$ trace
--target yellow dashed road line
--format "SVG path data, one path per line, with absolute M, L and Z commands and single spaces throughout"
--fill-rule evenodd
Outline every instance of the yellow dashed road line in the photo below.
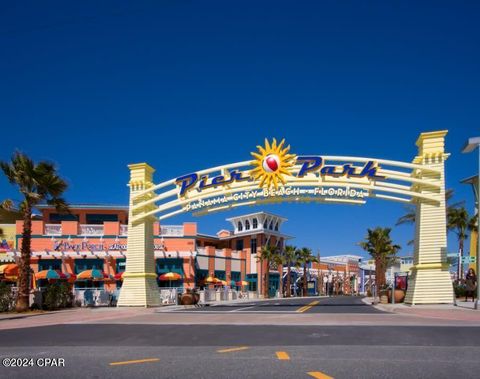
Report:
M 302 307 L 297 310 L 295 312 L 302 313 L 308 310 L 314 306 L 320 303 L 320 301 L 312 301 L 312 302 Z
M 334 379 L 334 378 L 323 373 L 318 371 L 314 372 L 308 372 L 307 374 L 317 379 Z
M 110 366 L 124 365 L 131 364 L 141 363 L 152 362 L 156 362 L 160 360 L 161 359 L 155 358 L 146 358 L 148 359 L 144 359 L 134 360 L 124 361 L 114 362 L 110 363 Z
M 276 355 L 279 360 L 290 360 L 290 358 L 287 352 L 281 351 L 277 352 L 276 351 Z
M 243 347 L 238 347 L 223 349 L 217 350 L 218 353 L 223 353 L 239 351 L 246 350 L 250 348 L 246 346 L 241 346 Z

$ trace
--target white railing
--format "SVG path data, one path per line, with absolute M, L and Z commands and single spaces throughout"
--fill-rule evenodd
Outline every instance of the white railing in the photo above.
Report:
M 81 224 L 80 227 L 80 235 L 83 236 L 103 236 L 104 234 L 104 230 L 103 225 L 99 225 Z
M 183 226 L 181 225 L 161 225 L 160 228 L 160 236 L 168 236 L 183 237 L 184 233 L 183 232 Z
M 128 234 L 128 225 L 120 225 L 120 235 L 123 236 L 127 236 Z
M 54 236 L 58 236 L 62 235 L 62 228 L 61 224 L 45 224 L 45 235 Z

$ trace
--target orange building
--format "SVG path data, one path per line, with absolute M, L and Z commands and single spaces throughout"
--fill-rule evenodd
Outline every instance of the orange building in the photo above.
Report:
M 190 288 L 202 286 L 205 278 L 212 276 L 225 281 L 232 287 L 241 280 L 249 283 L 249 290 L 262 293 L 263 278 L 267 269 L 266 262 L 259 261 L 259 253 L 262 247 L 268 245 L 283 248 L 286 239 L 291 238 L 281 233 L 281 226 L 287 219 L 270 213 L 259 212 L 251 214 L 227 219 L 233 225 L 231 230 L 222 229 L 214 236 L 200 233 L 197 228 L 197 223 L 184 223 L 180 225 L 160 225 L 156 223 L 154 227 L 154 251 L 150 252 L 155 256 L 157 275 L 171 271 L 180 274 L 181 280 L 171 283 L 158 281 L 159 286 L 172 286 Z M 121 277 L 127 257 L 128 207 L 124 206 L 92 205 L 70 205 L 71 214 L 59 214 L 51 206 L 40 206 L 42 220 L 32 220 L 32 251 L 31 268 L 35 273 L 48 269 L 57 270 L 69 275 L 78 275 L 85 271 L 94 269 L 103 272 L 103 280 L 75 280 L 75 289 L 98 287 L 111 291 L 121 287 Z M 270 267 L 270 277 L 269 290 L 274 294 L 280 290 L 282 267 Z M 16 247 L 21 247 L 23 221 L 16 221 Z M 19 250 L 8 253 L 14 258 L 19 256 Z

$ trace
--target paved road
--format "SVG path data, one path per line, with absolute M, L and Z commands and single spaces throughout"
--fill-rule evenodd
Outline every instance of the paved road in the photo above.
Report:
M 480 327 L 431 326 L 427 327 L 397 326 L 344 326 L 216 325 L 81 324 L 80 324 L 76 323 L 27 328 L 0 330 L 0 359 L 22 357 L 33 358 L 28 363 L 47 358 L 64 358 L 65 367 L 20 367 L 0 368 L 0 378 L 134 378 L 138 377 L 173 378 L 325 378 L 329 377 L 340 378 L 477 378 L 480 370 Z M 324 299 L 304 312 L 346 312 L 377 312 L 372 307 L 358 303 L 348 298 Z M 293 299 L 276 306 L 274 301 L 265 307 L 279 310 L 290 309 L 298 310 L 312 303 L 313 299 Z M 228 319 L 232 315 L 229 310 L 219 310 L 220 315 Z M 251 312 L 257 312 L 261 304 L 253 304 Z M 296 317 L 289 312 L 282 317 Z M 306 317 L 298 313 L 299 319 Z
M 196 308 L 177 310 L 173 311 L 178 313 L 199 312 L 207 312 L 211 313 L 228 312 L 257 313 L 333 313 L 366 314 L 378 314 L 385 313 L 370 306 L 364 303 L 360 297 L 341 296 L 339 297 L 318 297 L 296 298 L 273 299 L 268 301 L 263 300 L 237 304 L 219 305 Z

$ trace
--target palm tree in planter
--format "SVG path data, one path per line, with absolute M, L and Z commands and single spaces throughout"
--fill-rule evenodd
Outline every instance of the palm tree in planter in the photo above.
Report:
M 286 265 L 287 267 L 287 275 L 286 286 L 287 288 L 286 297 L 290 297 L 291 295 L 291 265 L 296 266 L 297 264 L 297 249 L 295 246 L 287 245 L 284 250 L 282 257 L 282 265 Z
M 20 210 L 23 215 L 23 224 L 21 254 L 19 262 L 18 285 L 18 295 L 16 305 L 16 312 L 22 312 L 28 310 L 29 306 L 30 278 L 31 238 L 32 214 L 33 208 L 40 203 L 45 202 L 50 205 L 55 207 L 58 212 L 63 213 L 68 212 L 68 206 L 62 196 L 67 188 L 67 184 L 57 173 L 55 166 L 51 163 L 43 161 L 36 163 L 26 155 L 17 151 L 12 157 L 10 162 L 0 162 L 0 166 L 10 183 L 17 186 L 23 199 L 20 205 Z
M 303 267 L 303 287 L 302 296 L 307 296 L 307 268 L 310 264 L 314 262 L 318 263 L 318 261 L 316 257 L 312 255 L 312 250 L 308 248 L 305 247 L 297 251 L 297 259 L 298 265 Z
M 463 256 L 464 248 L 464 242 L 468 237 L 467 231 L 475 230 L 475 225 L 476 217 L 471 217 L 468 212 L 463 206 L 459 208 L 453 208 L 448 210 L 447 215 L 447 229 L 454 232 L 457 236 L 459 244 L 458 250 L 459 256 Z M 459 279 L 463 279 L 463 264 L 459 260 L 458 265 L 458 269 Z
M 262 262 L 266 262 L 266 268 L 264 276 L 263 294 L 265 298 L 269 298 L 269 279 L 270 263 L 275 262 L 273 263 L 278 263 L 279 259 L 279 255 L 278 248 L 275 246 L 266 245 L 261 248 L 260 255 L 258 261 Z
M 375 262 L 375 268 L 376 284 L 378 289 L 383 289 L 386 283 L 385 274 L 388 266 L 394 262 L 397 252 L 402 248 L 398 245 L 394 244 L 390 236 L 391 228 L 376 227 L 375 229 L 368 229 L 366 239 L 358 244 L 371 255 Z

